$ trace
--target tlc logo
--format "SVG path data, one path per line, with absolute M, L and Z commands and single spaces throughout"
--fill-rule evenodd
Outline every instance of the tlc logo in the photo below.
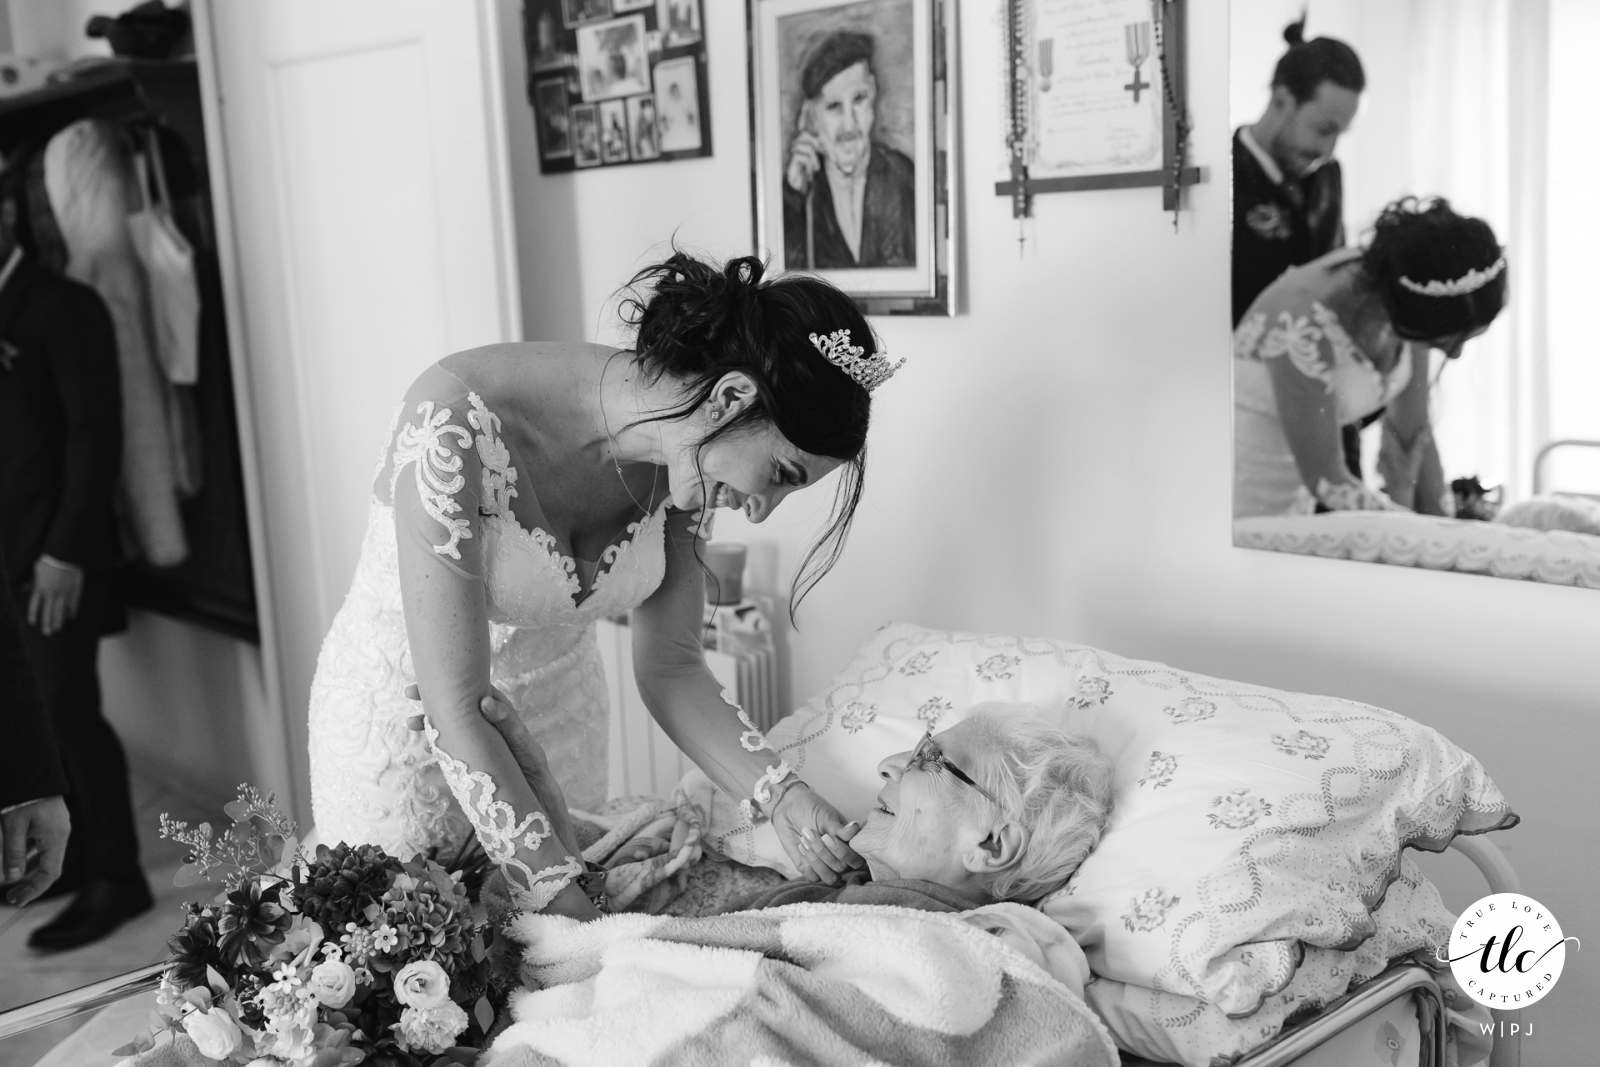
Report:
M 1490 1007 L 1508 1009 L 1525 1007 L 1543 998 L 1558 981 L 1565 961 L 1567 941 L 1579 948 L 1577 937 L 1564 937 L 1558 922 L 1547 908 L 1523 894 L 1501 893 L 1482 898 L 1461 914 L 1452 930 L 1449 956 L 1440 956 L 1441 962 L 1448 962 L 1456 979 L 1470 997 Z

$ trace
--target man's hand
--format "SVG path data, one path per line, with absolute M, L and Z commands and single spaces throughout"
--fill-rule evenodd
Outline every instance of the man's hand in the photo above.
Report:
M 59 878 L 70 829 L 70 818 L 62 796 L 53 796 L 29 802 L 0 815 L 0 852 L 3 856 L 4 880 L 10 885 L 6 901 L 15 906 L 23 906 L 36 898 Z M 30 844 L 37 851 L 32 864 L 27 860 Z
M 549 820 L 558 840 L 566 847 L 571 855 L 581 857 L 562 790 L 550 770 L 546 754 L 522 722 L 509 697 L 496 686 L 492 685 L 480 703 L 479 713 L 498 731 L 510 750 L 525 780 L 534 793 Z M 414 684 L 405 688 L 405 695 L 411 700 L 420 700 L 419 688 Z M 422 729 L 422 715 L 408 718 L 408 726 L 414 730 Z
M 813 133 L 801 131 L 790 145 L 790 155 L 785 174 L 787 184 L 796 192 L 805 193 L 817 172 L 821 169 L 826 154 L 822 140 Z
M 83 587 L 84 573 L 81 568 L 41 555 L 34 565 L 32 587 L 27 608 L 27 620 L 30 625 L 37 625 L 45 636 L 51 636 L 62 629 L 77 614 Z

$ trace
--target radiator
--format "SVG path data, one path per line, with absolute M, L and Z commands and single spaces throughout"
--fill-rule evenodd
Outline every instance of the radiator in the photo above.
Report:
M 678 782 L 693 766 L 649 714 L 638 692 L 633 666 L 630 628 L 625 618 L 600 621 L 597 633 L 610 699 L 609 764 L 608 796 L 649 795 L 670 798 Z M 706 663 L 719 682 L 733 694 L 759 728 L 766 730 L 783 716 L 777 649 L 769 639 L 765 647 L 743 646 L 734 651 L 705 650 Z M 743 729 L 731 709 L 726 711 L 727 729 L 735 736 Z

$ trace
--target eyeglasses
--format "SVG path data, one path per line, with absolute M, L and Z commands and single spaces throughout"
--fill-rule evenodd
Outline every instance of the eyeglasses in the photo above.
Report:
M 933 766 L 944 769 L 956 778 L 977 791 L 987 799 L 998 806 L 999 802 L 996 797 L 948 759 L 935 741 L 931 729 L 917 744 L 907 762 L 908 768 Z

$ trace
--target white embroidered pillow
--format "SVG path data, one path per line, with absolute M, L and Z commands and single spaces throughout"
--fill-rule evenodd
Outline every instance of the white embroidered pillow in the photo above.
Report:
M 1508 827 L 1518 821 L 1479 763 L 1434 730 L 1394 713 L 1336 698 L 1301 695 L 1211 678 L 1057 641 L 929 630 L 893 623 L 878 632 L 825 692 L 775 726 L 768 737 L 805 779 L 850 817 L 864 817 L 881 785 L 875 767 L 883 756 L 910 748 L 925 729 L 946 727 L 976 703 L 993 700 L 1030 702 L 1066 729 L 1094 737 L 1115 764 L 1116 805 L 1105 837 L 1065 888 L 1040 903 L 1042 909 L 1073 932 L 1098 976 L 1195 998 L 1231 1016 L 1248 1015 L 1289 982 L 1307 947 L 1354 949 L 1376 930 L 1371 913 L 1398 872 L 1402 846 L 1441 850 L 1454 835 Z M 770 825 L 752 828 L 699 774 L 684 782 L 709 811 L 707 841 L 732 858 L 793 873 Z

